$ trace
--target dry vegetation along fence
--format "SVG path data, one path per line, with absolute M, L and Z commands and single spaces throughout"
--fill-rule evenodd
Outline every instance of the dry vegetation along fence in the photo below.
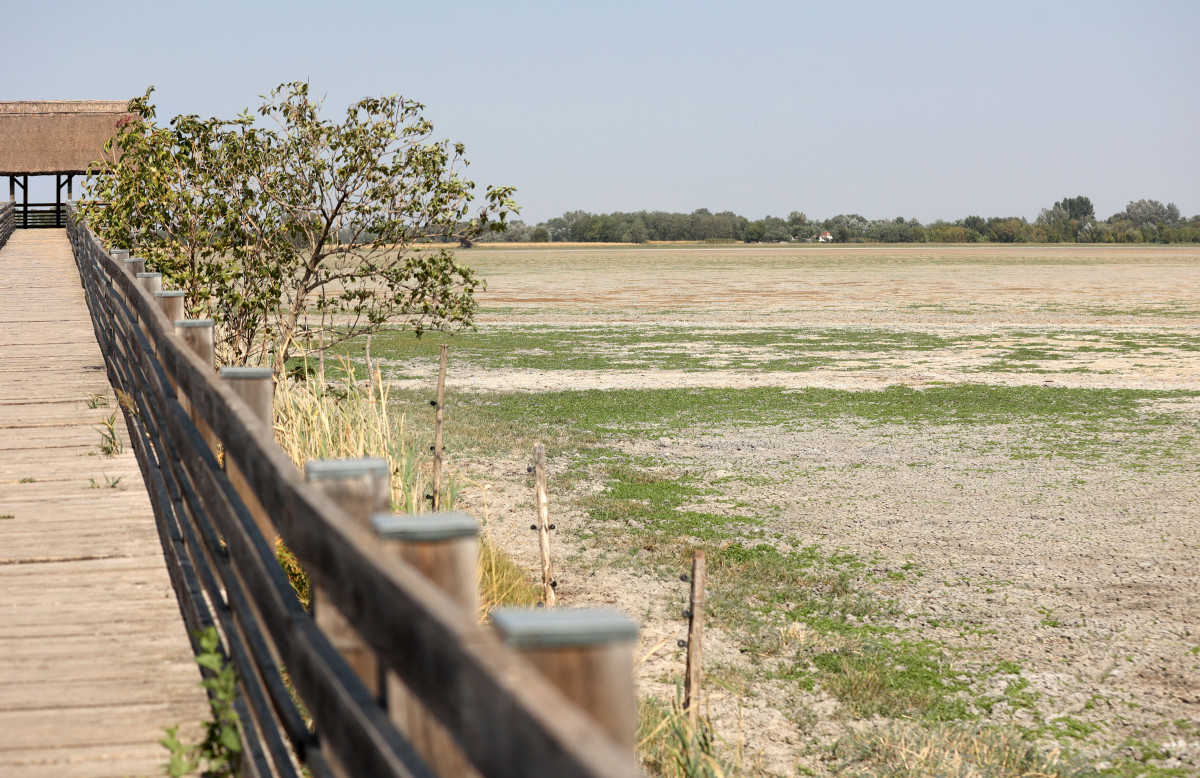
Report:
M 306 480 L 272 438 L 270 372 L 251 368 L 213 372 L 211 322 L 181 320 L 178 293 L 156 291 L 160 280 L 123 252 L 106 250 L 86 227 L 71 220 L 68 230 L 96 332 L 153 503 L 165 555 L 184 619 L 199 651 L 199 632 L 215 625 L 238 677 L 244 776 L 342 775 L 637 776 L 632 750 L 632 623 L 615 613 L 544 609 L 493 614 L 496 632 L 480 627 L 473 609 L 474 563 L 475 522 L 462 514 L 398 516 L 378 512 L 388 504 L 390 474 L 375 461 L 310 463 Z M 304 608 L 276 559 L 276 533 L 313 579 L 314 614 Z

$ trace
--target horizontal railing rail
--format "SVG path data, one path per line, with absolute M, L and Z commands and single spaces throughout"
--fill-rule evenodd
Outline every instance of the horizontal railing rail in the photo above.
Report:
M 306 481 L 274 440 L 272 428 L 179 335 L 150 290 L 150 273 L 139 279 L 86 228 L 69 217 L 68 231 L 110 380 L 117 391 L 156 514 L 164 551 L 188 631 L 217 626 L 225 653 L 238 671 L 246 775 L 300 775 L 302 767 L 313 775 L 430 776 L 429 750 L 414 750 L 411 731 L 382 684 L 366 684 L 302 605 L 276 560 L 274 541 L 259 528 L 264 514 L 330 604 L 341 614 L 377 661 L 380 675 L 394 676 L 431 716 L 476 774 L 487 776 L 637 776 L 634 756 L 525 659 L 475 620 L 477 616 L 392 551 L 342 504 Z
M 67 212 L 67 203 L 31 203 L 17 202 L 16 206 L 15 221 L 17 227 L 28 229 L 41 228 L 62 228 L 66 226 Z
M 16 208 L 13 202 L 0 204 L 0 248 L 3 247 L 15 229 L 16 224 L 15 219 Z

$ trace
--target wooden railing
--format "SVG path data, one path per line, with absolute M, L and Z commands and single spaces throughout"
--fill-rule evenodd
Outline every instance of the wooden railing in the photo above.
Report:
M 69 219 L 68 232 L 111 383 L 118 392 L 159 525 L 160 536 L 185 623 L 192 634 L 215 624 L 239 677 L 245 775 L 388 776 L 460 775 L 509 776 L 637 776 L 630 731 L 615 736 L 568 697 L 573 684 L 543 673 L 545 656 L 517 650 L 477 623 L 476 614 L 445 588 L 405 561 L 437 557 L 395 553 L 350 501 L 305 480 L 274 441 L 270 421 L 238 395 L 238 382 L 218 379 L 211 362 L 188 346 L 187 329 L 203 329 L 204 322 L 173 323 L 163 312 L 179 304 L 153 294 L 155 275 L 130 273 L 138 261 L 113 257 L 85 226 Z M 325 607 L 351 628 L 356 649 L 322 630 L 303 606 L 277 563 L 273 529 L 306 569 Z M 631 660 L 612 661 L 611 654 L 601 664 L 627 676 L 583 696 L 599 698 L 628 687 L 628 698 L 617 704 L 632 726 Z M 367 652 L 375 669 L 365 674 L 354 652 Z M 312 718 L 308 726 L 300 704 Z
M 23 203 L 16 203 L 16 222 L 17 226 L 24 229 L 45 228 L 62 228 L 66 226 L 67 208 L 67 203 L 60 202 L 54 203 Z
M 15 204 L 11 202 L 0 204 L 0 248 L 3 247 L 15 229 Z

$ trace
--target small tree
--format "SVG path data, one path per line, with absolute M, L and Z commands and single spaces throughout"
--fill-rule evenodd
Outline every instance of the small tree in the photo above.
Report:
M 213 291 L 227 283 L 228 266 L 220 258 L 229 249 L 232 236 L 226 227 L 230 203 L 226 196 L 224 159 L 237 139 L 218 119 L 201 120 L 193 115 L 174 117 L 166 127 L 155 125 L 155 107 L 149 100 L 153 88 L 127 104 L 132 116 L 122 122 L 116 135 L 105 144 L 109 157 L 116 156 L 119 160 L 94 170 L 85 183 L 87 195 L 78 202 L 80 215 L 109 245 L 130 249 L 147 260 L 148 266 L 163 273 L 170 284 L 185 291 L 191 315 L 212 316 Z
M 515 210 L 511 187 L 487 188 L 484 207 L 468 219 L 474 184 L 459 175 L 465 165 L 463 144 L 432 140 L 433 125 L 421 115 L 424 106 L 400 97 L 368 98 L 351 105 L 340 123 L 321 118 L 321 102 L 310 98 L 308 84 L 292 83 L 276 88 L 258 112 L 277 124 L 257 158 L 247 164 L 246 196 L 257 197 L 256 207 L 240 210 L 242 232 L 283 271 L 283 303 L 271 311 L 276 323 L 273 353 L 276 372 L 281 371 L 303 328 L 308 336 L 319 330 L 333 343 L 399 320 L 415 330 L 470 324 L 475 307 L 473 295 L 479 284 L 472 271 L 455 263 L 451 250 L 429 239 L 466 241 L 484 229 L 503 229 L 507 215 Z
M 232 122 L 179 117 L 166 128 L 155 127 L 148 96 L 130 104 L 136 118 L 114 139 L 121 158 L 94 174 L 91 190 L 96 196 L 80 206 L 83 214 L 104 240 L 146 255 L 168 282 L 186 290 L 191 311 L 205 311 L 220 323 L 225 361 L 244 364 L 269 361 L 280 374 L 300 339 L 320 340 L 323 348 L 399 321 L 416 331 L 470 325 L 475 308 L 474 294 L 481 284 L 470 269 L 457 264 L 445 241 L 468 241 L 485 230 L 503 231 L 508 214 L 516 211 L 511 187 L 487 188 L 484 205 L 470 216 L 474 184 L 462 177 L 464 146 L 433 138 L 433 125 L 422 116 L 423 105 L 396 96 L 365 99 L 351 105 L 340 123 L 321 118 L 321 101 L 310 97 L 307 83 L 290 83 L 273 90 L 257 113 L 274 125 L 260 128 L 247 113 Z

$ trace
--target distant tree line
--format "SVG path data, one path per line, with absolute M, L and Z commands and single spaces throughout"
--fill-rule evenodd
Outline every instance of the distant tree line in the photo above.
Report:
M 489 241 L 534 242 L 611 242 L 644 243 L 650 241 L 739 242 L 743 243 L 813 241 L 826 231 L 835 242 L 882 243 L 964 243 L 977 242 L 1018 243 L 1200 243 L 1200 214 L 1185 220 L 1176 205 L 1150 200 L 1131 201 L 1124 210 L 1098 221 L 1091 199 L 1085 196 L 1068 197 L 1042 210 L 1033 223 L 1022 217 L 993 217 L 969 216 L 953 222 L 939 220 L 924 225 L 916 219 L 870 220 L 858 214 L 840 214 L 823 220 L 809 219 L 803 212 L 793 211 L 785 218 L 770 216 L 755 221 L 729 211 L 714 213 L 702 208 L 689 214 L 649 211 L 596 214 L 575 210 L 532 226 L 520 221 L 511 222 L 506 232 L 483 237 Z

